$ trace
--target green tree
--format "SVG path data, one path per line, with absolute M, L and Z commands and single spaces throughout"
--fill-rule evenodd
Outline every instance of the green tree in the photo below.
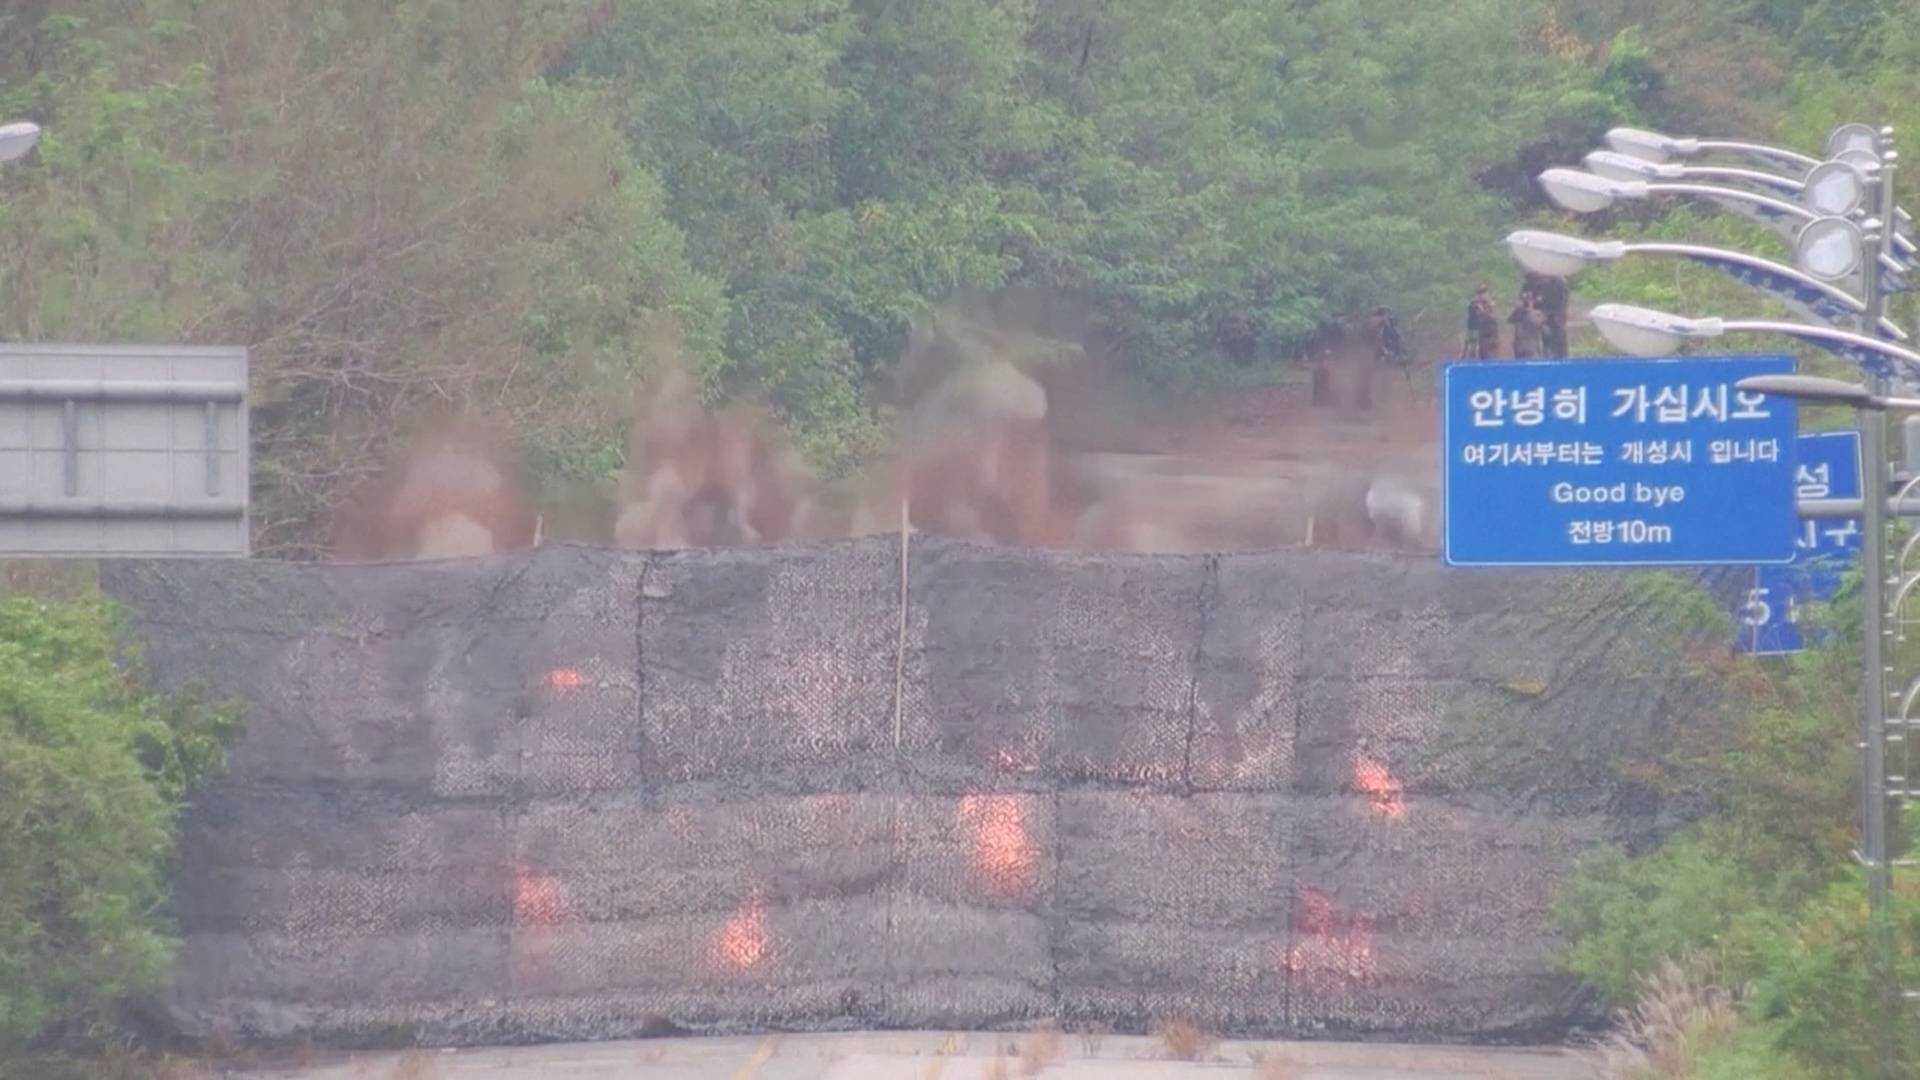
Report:
M 99 597 L 57 602 L 8 595 L 0 598 L 0 1064 L 47 1037 L 95 1038 L 112 1031 L 124 1001 L 157 988 L 172 949 L 164 914 L 175 817 L 195 782 L 219 764 L 221 737 L 235 719 L 231 709 L 208 707 L 197 698 L 156 696 L 142 690 L 117 658 L 114 613 Z
M 304 557 L 322 551 L 330 514 L 412 425 L 434 411 L 485 409 L 524 435 L 541 481 L 592 480 L 615 468 L 628 388 L 672 340 L 716 395 L 764 398 L 830 472 L 856 465 L 877 445 L 885 389 L 914 320 L 937 302 L 1014 290 L 1081 313 L 1097 351 L 1161 392 L 1276 377 L 1300 349 L 1378 301 L 1451 324 L 1471 277 L 1514 273 L 1493 242 L 1548 156 L 1574 154 L 1613 122 L 1665 106 L 1672 83 L 1648 5 L 1622 2 L 1588 18 L 1541 0 L 1338 0 L 1277 7 L 1248 0 L 1207 0 L 1193 7 L 1069 0 L 399 0 L 128 0 L 36 0 L 0 10 L 9 50 L 0 57 L 0 107 L 48 122 L 44 151 L 34 166 L 0 173 L 0 332 L 31 338 L 239 341 L 254 347 L 259 430 L 256 551 Z
M 322 552 L 332 511 L 387 455 L 395 438 L 436 413 L 477 409 L 506 421 L 530 443 L 544 478 L 605 461 L 594 452 L 618 446 L 630 385 L 648 369 L 652 347 L 669 336 L 698 358 L 718 355 L 727 313 L 718 284 L 690 270 L 655 177 L 634 162 L 607 100 L 591 86 L 555 86 L 539 76 L 582 33 L 599 5 L 576 0 L 445 0 L 207 3 L 135 0 L 110 18 L 94 4 L 49 4 L 31 24 L 18 12 L 6 29 L 30 46 L 0 58 L 0 107 L 40 117 L 48 128 L 37 163 L 1 175 L 10 227 L 0 231 L 0 266 L 11 267 L 0 304 L 0 333 L 36 339 L 236 342 L 251 345 L 255 372 L 256 552 L 300 556 Z

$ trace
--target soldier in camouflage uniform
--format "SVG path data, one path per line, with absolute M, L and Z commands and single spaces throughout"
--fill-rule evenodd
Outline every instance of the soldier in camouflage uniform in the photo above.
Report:
M 1512 356 L 1516 359 L 1527 359 L 1540 356 L 1546 319 L 1535 306 L 1535 295 L 1529 290 L 1523 289 L 1513 310 L 1507 320 L 1513 327 L 1512 336 Z
M 1411 360 L 1393 314 L 1386 305 L 1378 305 L 1369 320 L 1369 326 L 1375 346 L 1376 367 L 1390 367 L 1398 369 L 1405 379 L 1410 391 L 1412 387 Z
M 1525 287 L 1534 296 L 1534 305 L 1543 317 L 1542 355 L 1549 358 L 1565 358 L 1568 354 L 1567 327 L 1569 292 L 1565 279 L 1538 274 L 1528 273 Z
M 1500 323 L 1489 286 L 1482 284 L 1476 291 L 1468 307 L 1467 329 L 1462 356 L 1467 359 L 1492 359 L 1498 357 L 1500 350 Z

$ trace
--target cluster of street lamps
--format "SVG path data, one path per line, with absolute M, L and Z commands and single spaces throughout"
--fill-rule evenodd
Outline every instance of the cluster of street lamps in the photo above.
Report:
M 1885 769 L 1888 743 L 1906 748 L 1907 716 L 1888 724 L 1888 704 L 1920 698 L 1920 678 L 1907 695 L 1890 694 L 1885 646 L 1894 635 L 1898 603 L 1888 605 L 1889 585 L 1903 598 L 1920 582 L 1920 573 L 1902 581 L 1904 558 L 1890 579 L 1886 547 L 1890 486 L 1885 412 L 1920 412 L 1920 398 L 1892 396 L 1894 385 L 1920 385 L 1920 353 L 1903 346 L 1909 335 L 1886 315 L 1889 295 L 1906 290 L 1918 260 L 1911 217 L 1893 203 L 1898 162 L 1890 129 L 1848 123 L 1828 136 L 1825 160 L 1757 143 L 1676 137 L 1625 127 L 1607 133 L 1608 148 L 1586 155 L 1585 170 L 1549 168 L 1538 179 L 1552 201 L 1577 214 L 1603 211 L 1619 200 L 1677 196 L 1701 199 L 1763 225 L 1789 244 L 1792 266 L 1740 251 L 1687 244 L 1599 241 L 1532 230 L 1515 231 L 1505 240 L 1514 259 L 1533 272 L 1566 278 L 1591 265 L 1639 254 L 1677 256 L 1716 269 L 1785 304 L 1801 321 L 1693 318 L 1622 304 L 1600 304 L 1589 313 L 1593 325 L 1613 346 L 1635 356 L 1666 356 L 1686 344 L 1735 332 L 1784 335 L 1844 357 L 1865 374 L 1866 385 L 1805 375 L 1760 376 L 1739 380 L 1740 389 L 1850 407 L 1856 410 L 1862 450 L 1861 499 L 1802 503 L 1803 517 L 1861 517 L 1863 570 L 1862 851 L 1880 962 L 1892 959 L 1886 915 L 1889 889 L 1888 798 L 1920 794 L 1920 786 Z M 1903 491 L 1892 500 L 1894 515 L 1920 516 Z

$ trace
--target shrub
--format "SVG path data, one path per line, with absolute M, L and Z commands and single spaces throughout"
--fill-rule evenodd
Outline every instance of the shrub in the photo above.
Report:
M 55 602 L 21 596 L 0 597 L 0 1071 L 6 1059 L 48 1042 L 98 1044 L 117 1027 L 123 1003 L 156 987 L 169 961 L 171 945 L 164 916 L 175 817 L 194 782 L 219 764 L 222 735 L 236 719 L 230 708 L 208 706 L 195 695 L 157 695 L 144 692 L 116 656 L 116 620 L 113 608 L 97 595 Z
M 1714 983 L 1709 965 L 1694 959 L 1684 962 L 1667 959 L 1644 982 L 1641 997 L 1632 1007 L 1621 1011 L 1615 1031 L 1600 1045 L 1600 1069 L 1608 1078 L 1682 1080 L 1696 1075 L 1699 1060 L 1709 1047 L 1728 1041 L 1739 1022 L 1734 993 Z
M 1157 1034 L 1167 1057 L 1174 1060 L 1201 1061 L 1210 1057 L 1218 1040 L 1213 1033 L 1190 1018 L 1177 1016 L 1164 1019 L 1157 1025 Z

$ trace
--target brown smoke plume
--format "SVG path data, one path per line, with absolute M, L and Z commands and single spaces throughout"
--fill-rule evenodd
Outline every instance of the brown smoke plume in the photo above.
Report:
M 638 414 L 629 438 L 626 471 L 619 487 L 615 539 L 621 547 L 638 549 L 769 544 L 810 537 L 818 515 L 817 482 L 770 416 L 757 409 L 738 405 L 716 413 L 706 408 L 691 377 L 675 366 L 667 370 L 653 394 L 637 400 Z
M 890 470 L 862 507 L 854 530 L 858 533 L 886 527 L 904 501 L 913 527 L 928 532 L 991 543 L 1060 547 L 1070 528 L 1055 498 L 1055 479 L 1060 467 L 1047 427 L 1047 395 L 1038 383 L 1005 360 L 996 359 L 960 370 L 941 385 L 920 418 L 921 427 L 908 433 Z
M 419 440 L 381 476 L 360 490 L 337 517 L 333 553 L 340 560 L 365 560 L 468 557 L 512 551 L 534 544 L 537 526 L 527 487 L 500 432 L 485 422 L 469 418 L 440 424 Z
M 1285 439 L 1289 452 L 1177 459 L 1128 442 L 1102 443 L 1118 424 L 1097 405 L 1084 349 L 994 314 L 945 307 L 918 322 L 896 372 L 896 404 L 902 419 L 890 453 L 870 470 L 852 506 L 835 506 L 770 413 L 748 405 L 709 408 L 691 374 L 672 361 L 635 398 L 635 416 L 610 519 L 613 542 L 629 550 L 758 545 L 894 531 L 905 512 L 914 530 L 983 543 L 1083 551 L 1164 552 L 1245 549 L 1305 542 L 1314 546 L 1431 550 L 1438 543 L 1432 491 L 1407 479 L 1425 468 L 1401 449 L 1304 413 L 1287 414 L 1296 431 L 1262 418 L 1251 430 Z M 344 514 L 336 552 L 343 558 L 417 558 L 496 553 L 539 542 L 525 490 L 494 432 L 466 423 L 436 430 Z M 1115 452 L 1075 451 L 1067 439 L 1113 447 Z M 1217 434 L 1232 425 L 1215 417 L 1198 427 Z
M 901 366 L 907 416 L 892 460 L 857 510 L 852 531 L 858 535 L 893 528 L 904 505 L 914 529 L 985 543 L 1082 550 L 1159 550 L 1188 517 L 1183 508 L 1107 492 L 1060 441 L 1060 417 L 1049 384 L 1068 384 L 1088 366 L 1082 348 L 1012 324 L 938 308 L 916 325 Z

